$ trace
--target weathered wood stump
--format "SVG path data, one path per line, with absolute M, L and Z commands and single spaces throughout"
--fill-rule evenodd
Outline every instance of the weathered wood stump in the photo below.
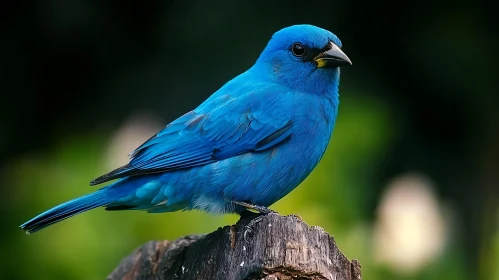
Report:
M 125 258 L 113 272 L 108 276 L 108 280 L 127 279 L 224 279 L 236 280 L 269 279 L 298 279 L 303 280 L 312 279 L 355 280 L 361 280 L 360 264 L 357 260 L 349 261 L 337 247 L 333 238 L 320 227 L 308 227 L 305 223 L 295 216 L 282 216 L 272 213 L 267 215 L 248 232 L 246 226 L 252 218 L 248 217 L 241 218 L 234 226 L 226 226 L 206 235 L 187 236 L 173 241 L 151 241 L 139 248 L 131 255 Z

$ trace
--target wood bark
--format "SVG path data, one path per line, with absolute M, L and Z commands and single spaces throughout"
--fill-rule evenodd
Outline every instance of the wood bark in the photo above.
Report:
M 173 241 L 151 241 L 142 246 L 123 260 L 107 279 L 111 280 L 124 279 L 211 279 L 245 280 L 262 279 L 298 279 L 361 280 L 360 264 L 357 260 L 349 261 L 336 245 L 333 237 L 319 227 L 309 227 L 300 219 L 296 216 L 281 216 L 275 213 L 264 215 L 262 220 L 248 230 L 247 225 L 253 217 L 249 216 L 242 217 L 235 225 L 226 226 L 206 235 L 196 235 L 186 236 Z

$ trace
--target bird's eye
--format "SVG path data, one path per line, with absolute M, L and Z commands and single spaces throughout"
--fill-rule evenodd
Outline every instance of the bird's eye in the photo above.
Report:
M 294 56 L 300 57 L 304 55 L 305 51 L 305 50 L 304 46 L 300 43 L 294 43 L 292 46 L 291 50 Z

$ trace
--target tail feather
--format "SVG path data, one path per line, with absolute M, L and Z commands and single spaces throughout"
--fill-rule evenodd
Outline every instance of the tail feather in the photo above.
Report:
M 20 226 L 21 229 L 25 230 L 27 234 L 33 233 L 53 224 L 75 215 L 101 206 L 104 206 L 112 202 L 112 201 L 106 189 L 102 189 L 90 194 L 67 202 L 48 210 L 28 221 Z

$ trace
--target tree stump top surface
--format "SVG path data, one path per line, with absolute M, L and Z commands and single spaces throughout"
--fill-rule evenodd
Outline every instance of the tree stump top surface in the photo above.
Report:
M 234 226 L 226 226 L 206 235 L 195 235 L 182 237 L 172 242 L 168 241 L 150 241 L 125 258 L 115 270 L 108 276 L 108 280 L 125 279 L 238 279 L 300 279 L 361 280 L 360 262 L 354 260 L 350 262 L 338 248 L 333 238 L 321 228 L 316 226 L 310 227 L 295 216 L 281 216 L 274 213 L 264 215 L 262 220 L 252 227 L 250 232 L 246 227 L 252 218 L 248 217 L 241 218 Z

